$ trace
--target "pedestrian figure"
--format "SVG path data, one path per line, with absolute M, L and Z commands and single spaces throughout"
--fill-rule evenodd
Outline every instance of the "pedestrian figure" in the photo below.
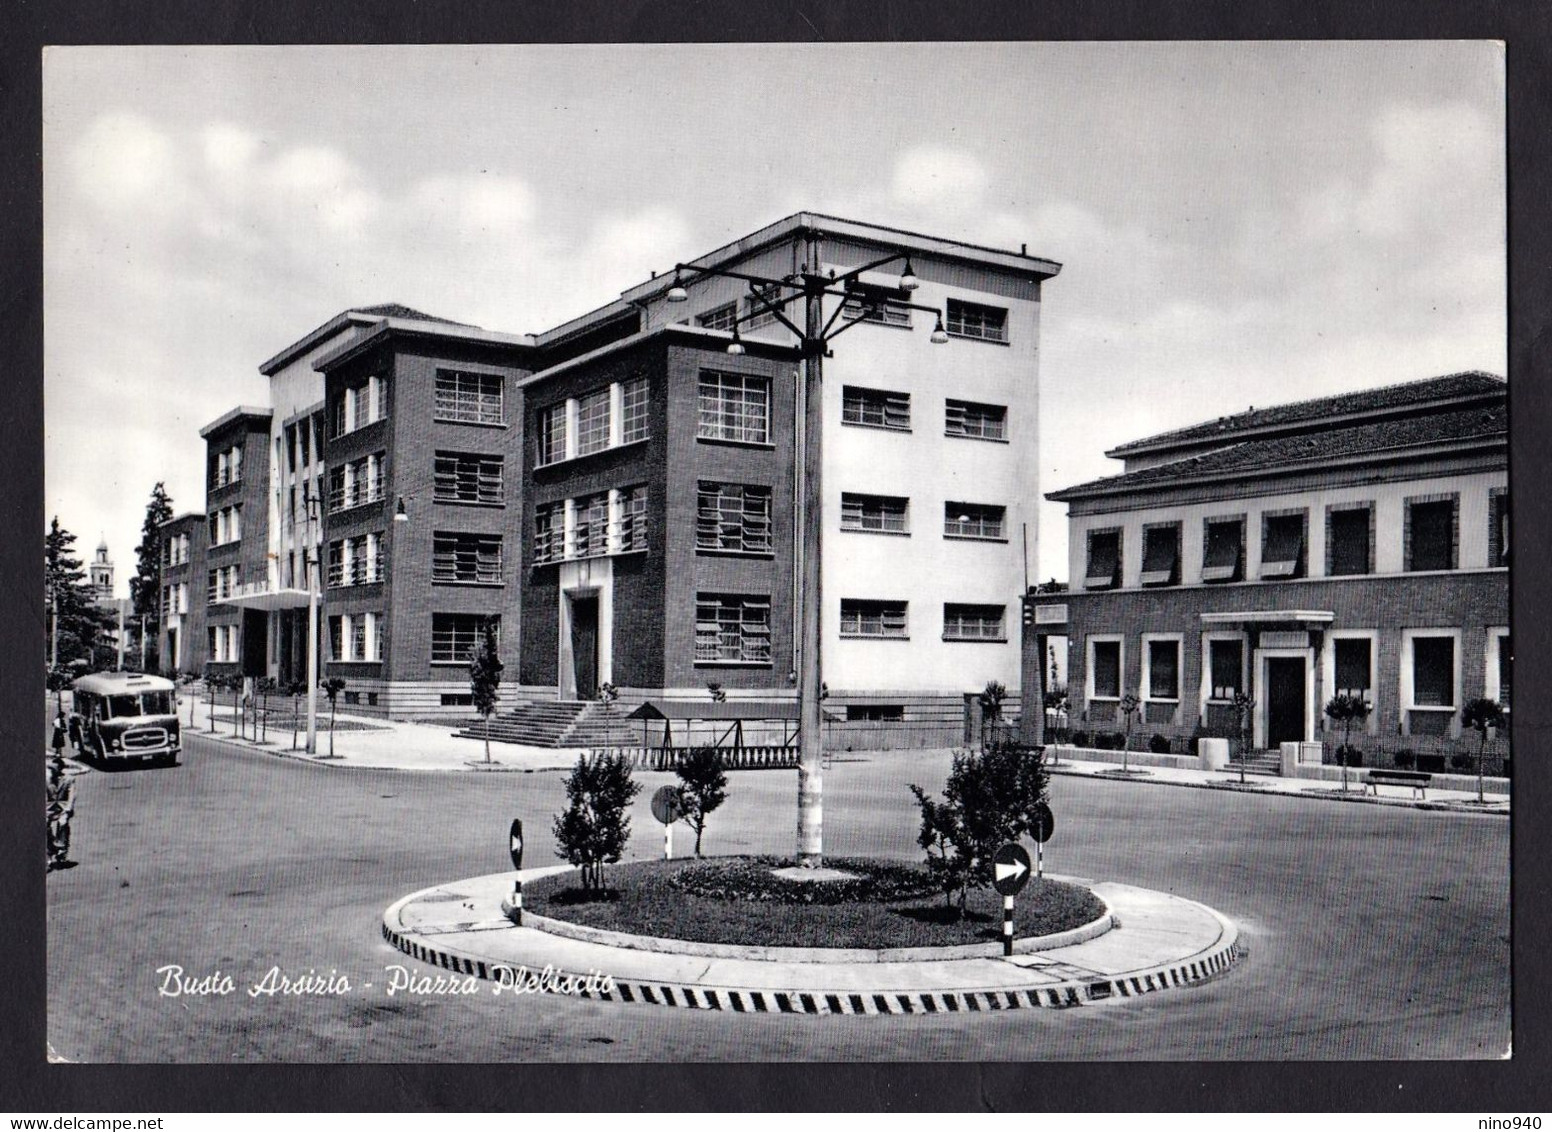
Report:
M 56 753 L 50 760 L 46 787 L 49 871 L 72 866 L 68 856 L 70 840 L 70 823 L 73 816 L 75 782 L 66 775 L 63 757 Z
M 67 727 L 65 716 L 61 713 L 55 716 L 52 732 L 51 744 L 55 758 L 63 758 L 62 753 L 67 741 L 66 737 Z

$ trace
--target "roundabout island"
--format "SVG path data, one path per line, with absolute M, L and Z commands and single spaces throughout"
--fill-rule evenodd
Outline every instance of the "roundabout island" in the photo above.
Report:
M 780 862 L 759 858 L 710 858 L 703 860 L 639 862 L 611 867 L 605 892 L 582 894 L 568 884 L 576 869 L 560 866 L 468 878 L 410 893 L 385 911 L 382 932 L 387 943 L 424 964 L 503 990 L 557 991 L 612 1002 L 753 1013 L 898 1014 L 1074 1007 L 1189 986 L 1223 975 L 1241 957 L 1236 926 L 1202 903 L 1130 885 L 1072 877 L 1045 877 L 1020 900 L 1013 953 L 1005 956 L 991 899 L 973 893 L 964 918 L 949 913 L 911 878 L 918 870 L 890 862 L 839 861 L 829 880 L 783 879 Z M 525 895 L 520 917 L 513 898 L 518 879 Z

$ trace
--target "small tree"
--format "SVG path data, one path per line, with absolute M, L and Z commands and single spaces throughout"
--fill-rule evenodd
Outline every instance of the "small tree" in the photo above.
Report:
M 612 749 L 612 726 L 613 720 L 612 707 L 619 697 L 618 689 L 613 683 L 605 681 L 600 684 L 597 691 L 597 700 L 602 704 L 606 733 L 606 746 Z
M 338 697 L 345 688 L 347 683 L 342 677 L 330 677 L 320 682 L 320 687 L 328 697 L 330 708 L 329 743 L 329 758 L 335 758 L 334 743 L 335 716 Z
M 918 844 L 927 851 L 927 868 L 938 877 L 950 908 L 957 892 L 959 913 L 962 918 L 969 887 L 983 887 L 991 881 L 992 858 L 1001 844 L 1018 841 L 1035 827 L 1035 807 L 1046 800 L 1048 773 L 1036 749 L 1012 742 L 999 742 L 980 752 L 956 753 L 941 803 L 914 784 L 908 786 L 920 807 L 921 821 Z
M 204 679 L 207 696 L 207 702 L 209 730 L 213 733 L 216 729 L 216 722 L 214 712 L 216 693 L 222 686 L 222 677 L 207 665 L 204 674 Z
M 1255 700 L 1244 691 L 1236 691 L 1230 701 L 1231 709 L 1234 713 L 1235 729 L 1238 739 L 1241 784 L 1245 784 L 1246 762 L 1250 745 Z
M 265 676 L 258 681 L 258 688 L 261 698 L 261 705 L 259 715 L 260 731 L 259 742 L 267 742 L 267 703 L 269 695 L 278 691 L 278 682 L 275 677 Z
M 695 856 L 701 857 L 703 835 L 710 814 L 722 805 L 726 798 L 727 779 L 717 748 L 704 746 L 692 748 L 674 768 L 681 784 L 678 788 L 681 819 L 695 831 Z
M 1140 699 L 1132 693 L 1127 693 L 1121 699 L 1119 705 L 1124 715 L 1125 731 L 1123 746 L 1123 773 L 1129 773 L 1129 759 L 1130 737 L 1133 723 L 1133 719 L 1141 705 Z
M 490 764 L 490 720 L 499 700 L 499 687 L 504 666 L 500 659 L 495 624 L 488 619 L 484 624 L 479 644 L 471 649 L 469 657 L 469 675 L 473 704 L 483 719 L 485 762 Z
M 1350 737 L 1353 726 L 1364 722 L 1373 707 L 1361 697 L 1343 693 L 1332 697 L 1324 707 L 1324 713 L 1333 722 L 1341 727 L 1343 735 L 1342 743 L 1337 752 L 1337 759 L 1341 769 L 1343 792 L 1348 788 L 1347 769 L 1352 751 Z
M 1498 701 L 1487 698 L 1477 698 L 1469 701 L 1462 708 L 1462 723 L 1464 727 L 1476 730 L 1479 735 L 1479 749 L 1477 753 L 1478 803 L 1484 802 L 1483 765 L 1489 730 L 1502 726 L 1505 720 L 1503 705 Z
M 288 685 L 286 690 L 291 700 L 291 715 L 293 726 L 293 751 L 297 749 L 300 725 L 301 721 L 300 697 L 306 694 L 308 686 L 305 680 L 292 680 Z
M 602 890 L 602 866 L 621 859 L 629 838 L 630 822 L 627 812 L 631 802 L 642 788 L 633 780 L 628 760 L 623 755 L 609 754 L 594 760 L 582 755 L 564 783 L 569 807 L 554 818 L 552 827 L 557 846 L 556 855 L 581 869 L 582 888 L 586 891 Z
M 988 732 L 993 743 L 999 738 L 999 725 L 1002 720 L 1004 704 L 1008 694 L 1006 686 L 994 680 L 988 682 L 978 697 L 982 714 L 982 743 L 986 746 Z

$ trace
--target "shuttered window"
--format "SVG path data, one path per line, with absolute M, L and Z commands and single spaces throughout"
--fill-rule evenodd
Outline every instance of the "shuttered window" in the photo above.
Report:
M 901 601 L 876 601 L 852 599 L 842 599 L 840 631 L 842 637 L 906 638 L 907 634 L 908 603 Z
M 771 489 L 767 486 L 700 481 L 698 491 L 696 549 L 731 553 L 768 554 L 772 551 Z
M 1301 577 L 1304 573 L 1305 531 L 1305 512 L 1293 514 L 1263 516 L 1263 545 L 1260 578 L 1265 579 L 1283 579 Z
M 695 661 L 699 663 L 732 663 L 769 665 L 771 658 L 770 627 L 770 602 L 767 595 L 697 594 Z
M 503 502 L 504 458 L 498 455 L 438 451 L 435 455 L 434 498 L 440 502 L 487 504 L 499 504 Z
M 847 424 L 902 430 L 910 429 L 910 399 L 909 394 L 853 386 L 844 386 L 842 421 Z
M 1085 577 L 1085 587 L 1089 589 L 1113 588 L 1119 584 L 1120 577 L 1122 533 L 1119 529 L 1089 531 L 1087 543 L 1088 550 Z
M 434 532 L 432 582 L 494 585 L 502 583 L 502 539 L 500 535 L 457 532 Z

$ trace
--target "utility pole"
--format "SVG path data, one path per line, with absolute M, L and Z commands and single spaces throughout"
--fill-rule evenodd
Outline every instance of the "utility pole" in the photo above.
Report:
M 821 651 L 823 606 L 821 587 L 822 500 L 823 356 L 826 349 L 822 304 L 827 282 L 820 275 L 820 236 L 811 232 L 807 237 L 803 283 L 805 302 L 805 332 L 803 340 L 803 467 L 802 560 L 799 668 L 799 743 L 797 861 L 802 866 L 817 867 L 822 863 L 822 772 L 823 760 Z

